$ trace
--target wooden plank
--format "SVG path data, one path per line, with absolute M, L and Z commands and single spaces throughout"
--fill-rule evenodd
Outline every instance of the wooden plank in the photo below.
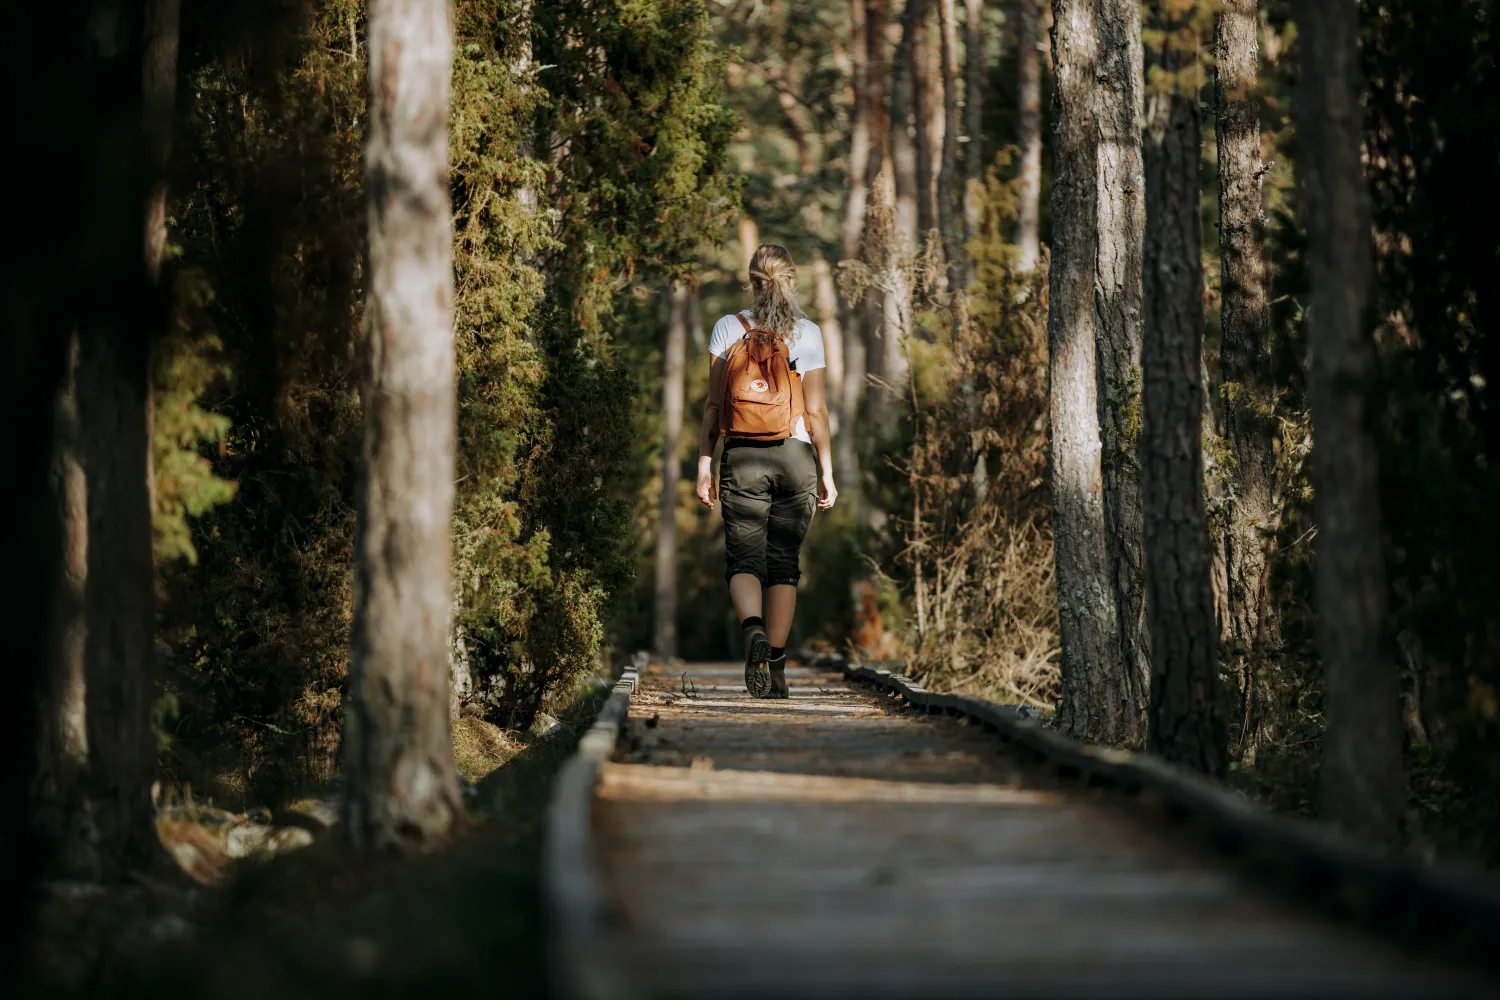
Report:
M 1155 757 L 1082 744 L 999 706 L 985 706 L 979 699 L 961 698 L 954 707 L 1047 759 L 1063 772 L 1096 784 L 1134 792 L 1148 788 L 1171 806 L 1209 827 L 1219 847 L 1238 855 L 1241 862 L 1271 874 L 1296 893 L 1378 928 L 1408 936 L 1420 934 L 1428 945 L 1500 970 L 1500 879 L 1477 870 L 1460 867 L 1433 868 L 1356 843 L 1325 824 L 1277 816 L 1230 789 Z M 847 677 L 865 680 L 894 691 L 921 708 L 934 704 L 934 695 L 908 686 L 890 669 L 873 672 L 828 660 L 843 669 Z

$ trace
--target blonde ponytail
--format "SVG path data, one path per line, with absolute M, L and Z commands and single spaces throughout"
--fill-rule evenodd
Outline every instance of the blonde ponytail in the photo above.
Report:
M 749 267 L 751 302 L 757 326 L 773 331 L 789 344 L 795 340 L 797 323 L 804 316 L 797 299 L 797 278 L 795 265 L 789 252 L 784 246 L 773 244 L 761 244 L 752 256 Z

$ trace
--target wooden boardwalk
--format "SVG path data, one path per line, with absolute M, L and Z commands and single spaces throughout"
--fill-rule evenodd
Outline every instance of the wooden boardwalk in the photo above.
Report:
M 738 664 L 650 665 L 642 673 L 612 758 L 593 774 L 587 840 L 604 918 L 596 955 L 569 955 L 568 962 L 609 961 L 609 975 L 573 991 L 638 997 L 927 996 L 1435 997 L 1496 995 L 1494 984 L 1471 972 L 1430 964 L 1384 939 L 1331 921 L 1251 885 L 1219 856 L 1141 802 L 1065 779 L 977 725 L 914 711 L 887 694 L 853 686 L 837 670 L 792 668 L 790 701 L 753 700 L 745 693 Z

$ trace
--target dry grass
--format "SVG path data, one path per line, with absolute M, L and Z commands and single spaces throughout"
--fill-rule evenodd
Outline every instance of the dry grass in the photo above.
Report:
M 469 781 L 477 784 L 524 749 L 524 745 L 511 734 L 475 715 L 463 714 L 453 723 L 452 738 L 456 766 L 460 774 Z
M 939 568 L 929 592 L 927 628 L 916 636 L 908 670 L 925 685 L 935 690 L 971 694 L 1003 702 L 1017 702 L 1050 712 L 1057 696 L 1058 669 L 1055 662 L 1058 644 L 1051 538 L 1042 528 L 1030 523 L 1014 524 L 997 517 L 974 517 L 948 552 L 937 553 L 934 562 Z
M 927 293 L 937 324 L 928 319 L 927 337 L 907 340 L 913 375 L 905 392 L 911 447 L 887 461 L 904 482 L 902 509 L 892 511 L 903 542 L 892 569 L 908 599 L 907 671 L 933 689 L 973 694 L 1050 711 L 1059 693 L 1056 654 L 1059 648 L 1053 557 L 1047 494 L 1047 291 L 1043 268 L 1025 275 L 1014 270 L 1014 251 L 1006 242 L 1014 220 L 1014 191 L 992 170 L 987 183 L 983 226 L 968 247 L 975 280 L 967 294 Z

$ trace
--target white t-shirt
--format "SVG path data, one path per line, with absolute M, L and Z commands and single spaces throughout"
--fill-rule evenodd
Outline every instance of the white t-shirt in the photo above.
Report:
M 798 321 L 792 338 L 788 341 L 791 369 L 801 377 L 811 371 L 826 368 L 824 345 L 819 325 L 803 317 Z M 743 338 L 747 331 L 735 314 L 727 314 L 716 322 L 711 335 L 709 349 L 712 356 L 719 359 L 725 358 L 731 346 Z M 792 435 L 796 440 L 811 443 L 803 418 L 799 416 Z M 742 314 L 754 324 L 754 314 L 747 310 Z

